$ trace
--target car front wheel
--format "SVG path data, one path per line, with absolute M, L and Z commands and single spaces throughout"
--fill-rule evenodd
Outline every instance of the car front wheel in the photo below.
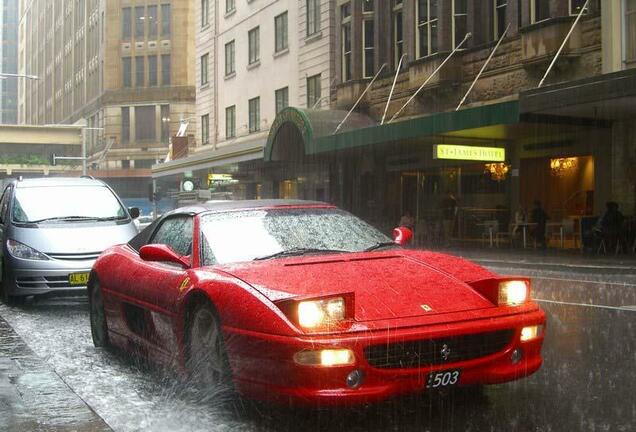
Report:
M 208 303 L 202 303 L 195 307 L 191 315 L 187 328 L 187 369 L 191 379 L 196 386 L 207 390 L 214 388 L 219 391 L 231 390 L 231 374 L 229 364 L 225 350 L 219 320 L 212 306 Z
M 23 303 L 24 298 L 22 297 L 9 295 L 8 286 L 7 288 L 8 282 L 6 279 L 5 274 L 6 263 L 4 261 L 1 263 L 0 284 L 0 298 L 5 305 L 10 306 L 14 306 Z

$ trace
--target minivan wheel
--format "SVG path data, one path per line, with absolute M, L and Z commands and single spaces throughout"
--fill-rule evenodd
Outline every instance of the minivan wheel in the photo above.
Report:
M 106 319 L 103 302 L 102 293 L 98 283 L 96 282 L 92 284 L 89 295 L 89 310 L 90 317 L 91 333 L 94 345 L 96 347 L 110 348 L 111 345 L 109 340 Z
M 3 260 L 2 265 L 2 273 L 0 276 L 1 280 L 0 281 L 0 297 L 3 303 L 8 306 L 14 306 L 22 303 L 24 299 L 23 297 L 9 295 L 6 280 L 4 276 L 4 269 L 6 268 L 6 264 Z

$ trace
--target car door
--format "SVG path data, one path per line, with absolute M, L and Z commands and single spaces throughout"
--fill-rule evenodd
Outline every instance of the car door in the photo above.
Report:
M 173 319 L 176 314 L 176 303 L 180 292 L 180 288 L 187 277 L 187 269 L 172 263 L 143 261 L 138 254 L 134 258 L 134 274 L 128 278 L 126 296 L 129 300 L 124 302 L 122 311 L 129 330 L 135 339 L 141 339 L 150 348 L 154 348 L 169 356 L 173 347 L 177 346 L 174 332 Z M 176 215 L 167 218 L 161 222 L 149 240 L 147 244 L 163 244 L 171 247 L 174 251 L 183 256 L 191 255 L 192 251 L 193 231 L 193 215 Z
M 4 255 L 5 249 L 4 245 L 6 241 L 6 235 L 9 229 L 10 220 L 9 213 L 9 206 L 11 193 L 13 188 L 10 184 L 5 189 L 0 199 L 0 268 L 0 279 L 1 281 L 4 273 Z

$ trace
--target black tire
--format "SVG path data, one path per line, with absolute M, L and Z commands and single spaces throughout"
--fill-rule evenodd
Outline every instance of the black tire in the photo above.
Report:
M 220 321 L 212 305 L 208 302 L 204 302 L 197 305 L 188 316 L 186 326 L 186 363 L 187 371 L 192 382 L 197 388 L 209 390 L 213 389 L 214 394 L 233 392 L 231 381 L 231 372 L 221 329 Z
M 6 264 L 3 260 L 2 265 L 2 273 L 0 276 L 1 280 L 0 281 L 0 298 L 5 305 L 12 307 L 24 303 L 24 297 L 18 296 L 13 296 L 9 295 L 8 290 L 6 286 L 6 281 L 5 274 Z
M 108 334 L 108 328 L 104 308 L 102 294 L 99 284 L 97 281 L 90 283 L 89 298 L 90 322 L 92 339 L 95 347 L 110 348 L 111 346 Z

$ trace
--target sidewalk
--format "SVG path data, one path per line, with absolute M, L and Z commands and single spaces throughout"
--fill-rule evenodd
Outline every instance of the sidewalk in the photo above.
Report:
M 4 319 L 0 316 L 0 431 L 12 432 L 51 431 L 62 432 L 71 431 L 92 432 L 111 431 L 107 424 L 70 389 L 56 373 L 52 370 L 38 357 L 31 350 L 13 330 Z
M 606 255 L 596 255 L 582 254 L 578 251 L 570 250 L 565 251 L 549 249 L 544 251 L 532 249 L 511 249 L 506 247 L 498 248 L 478 248 L 456 247 L 451 246 L 447 248 L 435 248 L 434 250 L 441 252 L 463 257 L 487 266 L 524 268 L 543 270 L 566 271 L 587 272 L 617 274 L 636 274 L 636 255 L 632 254 Z

